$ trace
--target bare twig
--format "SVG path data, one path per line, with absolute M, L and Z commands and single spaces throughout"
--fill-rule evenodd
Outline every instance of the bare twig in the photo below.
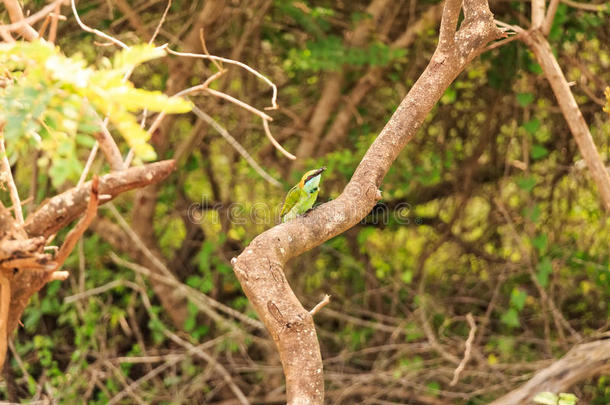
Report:
M 552 27 L 552 26 L 559 3 L 559 0 L 550 0 L 544 21 L 541 29 L 544 35 L 548 36 Z
M 262 118 L 263 120 L 268 121 L 274 120 L 269 115 L 242 101 L 225 93 L 212 89 L 206 88 L 205 91 L 210 94 L 217 97 L 222 98 L 231 102 Z
M 196 85 L 186 89 L 180 91 L 173 95 L 173 97 L 181 97 L 207 89 L 210 84 L 224 74 L 227 70 L 223 70 L 215 73 L 206 79 L 203 84 Z M 151 134 L 158 129 L 162 121 L 167 114 L 163 111 L 158 114 L 153 122 L 147 131 L 150 135 Z
M 596 12 L 599 11 L 603 11 L 607 6 L 607 2 L 599 4 L 590 4 L 569 0 L 561 0 L 561 2 L 569 6 L 570 7 L 587 11 L 592 11 Z
M 95 217 L 97 213 L 99 190 L 99 177 L 94 176 L 91 183 L 88 205 L 83 217 L 68 234 L 64 242 L 55 257 L 56 265 L 56 269 L 60 268 L 74 248 L 77 242 L 89 226 L 91 222 Z
M 152 44 L 156 38 L 163 24 L 164 23 L 170 8 L 172 4 L 172 0 L 168 0 L 167 6 L 166 7 L 159 22 L 156 27 L 154 32 L 149 41 L 149 44 Z
M 177 292 L 182 295 L 194 304 L 199 309 L 213 320 L 221 324 L 228 326 L 227 320 L 218 315 L 212 308 L 218 309 L 228 315 L 239 320 L 245 324 L 261 331 L 264 327 L 260 322 L 248 317 L 237 311 L 180 282 L 173 275 L 160 275 L 145 267 L 134 263 L 129 262 L 120 258 L 111 252 L 111 258 L 115 263 L 147 277 L 161 282 L 169 286 L 176 288 Z M 163 265 L 164 270 L 168 269 Z M 231 326 L 230 329 L 235 329 Z
M 219 373 L 238 399 L 242 405 L 249 405 L 250 402 L 239 387 L 236 385 L 228 371 L 213 357 L 200 348 L 181 338 L 177 335 L 166 328 L 163 328 L 164 334 L 176 343 L 199 357 L 213 366 Z
M 0 271 L 0 285 L 1 289 L 0 302 L 0 368 L 3 367 L 6 355 L 8 335 L 8 320 L 11 296 L 11 289 L 10 282 L 6 276 Z
M 4 181 L 7 185 L 16 219 L 19 224 L 24 224 L 24 219 L 21 203 L 16 185 L 13 178 L 4 143 L 4 136 L 2 132 L 2 128 L 0 126 L 0 182 Z
M 465 316 L 470 327 L 470 332 L 465 344 L 465 349 L 464 356 L 455 370 L 453 378 L 451 382 L 450 381 L 450 386 L 454 386 L 458 383 L 460 375 L 463 370 L 470 359 L 474 339 L 477 328 L 473 317 L 471 313 L 469 313 Z
M 585 161 L 591 175 L 597 186 L 599 194 L 606 212 L 610 212 L 610 175 L 607 170 L 594 142 L 589 128 L 583 116 L 560 66 L 557 61 L 546 38 L 538 29 L 526 33 L 521 38 L 534 54 L 552 88 L 562 113 Z
M 182 52 L 175 51 L 169 48 L 166 48 L 167 52 L 175 55 L 196 58 L 205 59 L 218 61 L 229 64 L 237 65 L 253 74 L 257 77 L 266 82 L 272 88 L 273 92 L 271 102 L 271 106 L 264 108 L 273 110 L 278 108 L 277 101 L 277 88 L 275 84 L 270 80 L 266 77 L 254 69 L 244 63 L 227 58 L 212 55 L 198 54 L 194 53 Z
M 230 135 L 228 131 L 215 120 L 197 107 L 194 105 L 192 110 L 195 115 L 213 127 L 248 163 L 261 177 L 271 184 L 277 187 L 281 187 L 281 183 L 272 177 L 263 169 L 259 165 L 239 143 Z
M 324 298 L 313 308 L 309 311 L 312 316 L 316 314 L 324 307 L 330 302 L 330 295 L 326 294 L 325 294 Z
M 24 37 L 27 41 L 32 41 L 38 38 L 38 34 L 35 29 L 32 28 L 28 19 L 24 19 L 23 12 L 18 0 L 2 0 L 9 14 L 9 18 L 13 23 L 9 25 L 2 26 L 2 31 L 16 31 Z M 40 18 L 44 18 L 55 6 L 54 4 L 46 7 L 36 14 L 40 14 Z
M 272 144 L 283 154 L 287 157 L 292 160 L 295 160 L 296 158 L 295 156 L 284 149 L 277 141 L 272 135 L 270 130 L 268 120 L 263 119 L 263 125 L 265 132 L 266 135 Z
M 99 147 L 99 142 L 97 141 L 96 140 L 90 152 L 87 160 L 76 187 L 80 187 L 85 181 L 95 158 Z M 126 168 L 129 165 L 125 165 Z
M 107 127 L 109 119 L 106 117 L 102 122 L 101 118 L 98 123 L 101 130 L 100 132 L 96 132 L 95 136 L 99 144 L 99 147 L 104 154 L 112 170 L 117 171 L 125 170 L 125 166 L 119 148 Z
M 60 12 L 61 6 L 64 2 L 66 0 L 61 0 L 63 1 L 57 1 L 52 13 L 51 14 L 51 25 L 49 31 L 48 41 L 51 43 L 55 43 L 57 32 L 58 25 L 58 21 L 60 16 Z
M 76 9 L 75 0 L 71 0 L 71 7 L 76 20 L 78 24 L 83 30 L 87 32 L 92 33 L 107 40 L 124 49 L 130 48 L 126 44 L 119 40 L 97 29 L 94 29 L 84 24 L 81 20 Z

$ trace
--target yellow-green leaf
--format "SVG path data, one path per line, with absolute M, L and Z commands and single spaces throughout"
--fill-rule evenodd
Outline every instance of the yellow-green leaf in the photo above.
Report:
M 165 56 L 166 53 L 164 49 L 148 44 L 144 44 L 140 45 L 136 45 L 117 53 L 114 58 L 113 65 L 115 69 L 122 70 L 126 70 L 150 60 L 159 58 Z
M 108 93 L 111 99 L 124 108 L 129 111 L 137 111 L 145 108 L 149 110 L 158 112 L 163 111 L 167 113 L 183 113 L 192 110 L 192 105 L 189 101 L 176 97 L 169 97 L 158 91 L 150 91 L 122 86 L 117 88 L 108 89 Z

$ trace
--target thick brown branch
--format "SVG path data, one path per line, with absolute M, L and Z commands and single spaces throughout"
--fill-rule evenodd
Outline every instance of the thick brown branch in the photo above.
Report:
M 87 182 L 81 186 L 73 188 L 50 199 L 33 214 L 29 216 L 25 224 L 25 229 L 30 237 L 41 236 L 48 236 L 55 233 L 75 219 L 85 211 L 92 182 Z M 99 188 L 100 202 L 104 203 L 111 200 L 119 194 L 132 189 L 159 182 L 168 176 L 175 168 L 175 163 L 172 159 L 137 167 L 133 167 L 123 171 L 111 173 L 99 178 Z
M 349 229 L 367 215 L 381 196 L 379 188 L 385 175 L 401 150 L 417 132 L 427 115 L 455 78 L 489 41 L 499 38 L 502 34 L 496 27 L 486 1 L 480 0 L 467 1 L 468 5 L 465 9 L 465 19 L 459 31 L 455 33 L 460 2 L 455 0 L 448 0 L 443 17 L 441 40 L 431 61 L 365 155 L 342 194 L 336 199 L 323 205 L 306 215 L 272 228 L 255 238 L 240 256 L 232 260 L 235 273 L 248 297 L 276 343 L 285 373 L 288 404 L 322 404 L 324 396 L 324 391 L 321 355 L 311 314 L 305 310 L 291 289 L 284 275 L 283 266 L 290 259 Z
M 529 403 L 537 393 L 548 391 L 556 393 L 568 391 L 571 386 L 580 381 L 602 373 L 610 371 L 610 340 L 605 339 L 577 346 L 568 352 L 565 356 L 548 367 L 535 374 L 533 378 L 521 387 L 494 401 L 489 405 L 508 405 Z

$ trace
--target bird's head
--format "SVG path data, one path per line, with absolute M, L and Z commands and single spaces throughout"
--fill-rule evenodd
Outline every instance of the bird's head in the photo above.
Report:
M 322 168 L 311 170 L 305 173 L 302 178 L 299 184 L 300 188 L 309 193 L 314 192 L 319 186 L 320 181 L 322 172 L 326 170 L 326 167 L 322 167 Z

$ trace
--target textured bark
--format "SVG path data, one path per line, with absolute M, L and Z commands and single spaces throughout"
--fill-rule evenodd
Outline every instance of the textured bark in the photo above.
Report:
M 598 152 L 589 129 L 585 121 L 562 70 L 553 54 L 549 43 L 539 29 L 522 33 L 522 40 L 533 52 L 551 86 L 563 115 L 566 121 L 591 174 L 598 188 L 605 210 L 610 213 L 610 176 Z
M 565 356 L 548 367 L 536 373 L 526 384 L 494 401 L 489 405 L 509 405 L 530 403 L 536 394 L 543 392 L 551 392 L 555 393 L 568 392 L 571 386 L 578 382 L 599 374 L 610 372 L 610 340 L 606 339 L 577 346 L 568 352 Z
M 16 223 L 6 208 L 0 204 L 0 265 L 0 269 L 10 282 L 11 295 L 7 331 L 12 332 L 17 326 L 22 313 L 31 297 L 51 280 L 51 272 L 57 269 L 53 256 L 43 250 L 47 237 L 68 225 L 86 211 L 91 193 L 91 181 L 80 186 L 73 188 L 50 199 L 28 218 L 23 227 Z M 119 194 L 137 187 L 142 187 L 163 180 L 175 167 L 174 161 L 163 161 L 144 166 L 131 168 L 124 171 L 108 174 L 100 178 L 98 191 L 104 202 L 111 200 Z M 13 271 L 5 269 L 9 263 L 15 263 Z M 60 249 L 60 256 L 64 249 Z
M 304 216 L 272 228 L 255 238 L 239 257 L 232 259 L 234 271 L 244 290 L 277 345 L 286 378 L 287 399 L 289 404 L 322 404 L 324 396 L 322 361 L 312 316 L 303 307 L 291 289 L 284 275 L 283 268 L 288 260 L 347 230 L 366 216 L 381 197 L 380 186 L 386 173 L 402 149 L 416 133 L 427 115 L 451 83 L 470 61 L 479 54 L 487 43 L 502 36 L 495 25 L 486 0 L 464 0 L 464 20 L 456 33 L 462 1 L 450 0 L 445 3 L 441 25 L 439 44 L 428 66 L 406 96 L 363 158 L 350 181 L 338 198 L 321 206 Z
M 84 212 L 86 208 L 91 182 L 87 182 L 81 186 L 73 188 L 48 200 L 43 204 L 31 215 L 27 219 L 24 226 L 29 237 L 41 236 L 48 237 L 66 226 Z M 133 167 L 124 171 L 111 173 L 100 177 L 99 192 L 103 197 L 101 203 L 108 202 L 123 192 L 148 185 L 165 179 L 175 168 L 175 163 L 172 159 L 137 167 Z

